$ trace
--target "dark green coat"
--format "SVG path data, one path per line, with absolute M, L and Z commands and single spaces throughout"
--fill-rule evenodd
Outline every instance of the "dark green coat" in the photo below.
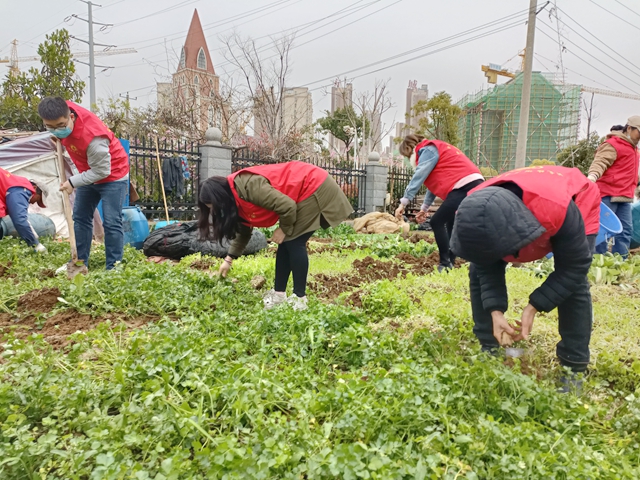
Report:
M 306 233 L 331 226 L 336 226 L 346 219 L 353 211 L 351 204 L 335 180 L 329 175 L 316 191 L 308 198 L 299 203 L 273 188 L 265 177 L 251 173 L 243 173 L 236 176 L 234 182 L 237 192 L 241 199 L 258 206 L 277 213 L 280 217 L 279 226 L 285 233 L 285 241 L 292 240 Z M 252 227 L 247 227 L 243 225 L 239 233 L 231 243 L 228 254 L 234 257 L 240 256 L 251 237 Z

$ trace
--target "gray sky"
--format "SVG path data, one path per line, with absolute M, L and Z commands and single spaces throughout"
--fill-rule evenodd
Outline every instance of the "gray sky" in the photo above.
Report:
M 526 33 L 525 16 L 530 0 L 321 0 L 102 0 L 94 10 L 94 21 L 115 24 L 104 31 L 95 28 L 95 42 L 138 49 L 138 54 L 96 57 L 96 63 L 116 67 L 96 75 L 98 99 L 131 92 L 133 107 L 155 101 L 155 82 L 168 80 L 175 69 L 194 9 L 198 9 L 217 74 L 222 77 L 234 69 L 224 60 L 220 37 L 235 30 L 243 36 L 262 37 L 306 27 L 298 31 L 291 57 L 293 63 L 290 86 L 308 85 L 313 90 L 314 118 L 330 107 L 330 100 L 322 87 L 332 81 L 319 81 L 441 40 L 513 14 L 513 19 L 429 48 L 344 75 L 352 80 L 356 91 L 371 90 L 376 79 L 390 80 L 390 93 L 396 105 L 384 119 L 385 123 L 403 119 L 406 88 L 410 79 L 429 86 L 430 95 L 444 89 L 455 99 L 488 86 L 480 69 L 482 64 L 494 63 L 516 69 L 519 63 L 518 51 L 524 48 Z M 567 82 L 628 93 L 640 93 L 640 0 L 556 0 L 560 22 L 560 35 L 566 49 L 562 56 Z M 4 19 L 0 33 L 0 58 L 10 55 L 10 40 L 19 39 L 19 57 L 32 56 L 46 33 L 65 26 L 73 36 L 88 38 L 86 22 L 70 17 L 73 13 L 86 19 L 87 5 L 77 0 L 24 0 L 0 0 L 0 18 Z M 548 17 L 553 1 L 539 17 L 538 27 L 549 35 L 536 31 L 534 70 L 556 72 L 560 56 L 556 20 Z M 594 127 L 601 134 L 606 133 L 611 125 L 624 122 L 629 115 L 640 114 L 640 101 L 596 95 Z M 517 22 L 515 27 L 410 61 L 406 60 Z M 88 82 L 88 66 L 78 64 L 77 71 Z M 86 51 L 86 45 L 74 40 L 73 51 Z M 404 61 L 404 63 L 367 75 L 361 75 Z M 26 69 L 36 63 L 21 63 L 21 69 Z M 4 75 L 6 67 L 0 64 L 0 74 Z M 583 115 L 581 135 L 585 132 Z M 88 90 L 83 105 L 88 104 Z M 538 0 L 539 7 L 547 2 Z M 266 37 L 258 43 L 268 43 Z

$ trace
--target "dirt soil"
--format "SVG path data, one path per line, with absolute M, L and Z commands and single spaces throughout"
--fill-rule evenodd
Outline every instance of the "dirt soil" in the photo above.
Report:
M 0 277 L 5 277 L 5 276 L 9 277 L 11 276 L 9 272 L 10 269 L 12 265 L 12 262 L 9 261 L 6 265 L 0 264 Z
M 109 320 L 115 325 L 123 322 L 128 329 L 138 328 L 158 320 L 158 316 L 145 316 L 131 317 L 121 314 L 111 314 L 101 317 L 94 317 L 69 309 L 58 313 L 45 319 L 43 324 L 39 322 L 37 317 L 33 313 L 20 318 L 7 313 L 0 314 L 0 341 L 4 340 L 3 336 L 13 328 L 16 338 L 24 339 L 33 334 L 41 334 L 48 343 L 58 350 L 64 348 L 74 343 L 68 336 L 79 331 L 86 332 L 94 328 L 101 323 Z
M 61 294 L 60 290 L 57 288 L 44 288 L 46 289 L 33 290 L 21 296 L 18 301 L 18 312 L 49 313 L 56 305 Z
M 354 272 L 346 275 L 334 276 L 323 274 L 315 274 L 309 282 L 309 288 L 322 298 L 331 301 L 337 298 L 342 293 L 358 289 L 364 284 L 384 279 L 404 278 L 409 273 L 421 276 L 431 274 L 439 262 L 439 254 L 435 252 L 428 256 L 416 257 L 407 253 L 399 253 L 396 258 L 400 262 L 377 260 L 369 256 L 361 260 L 354 260 L 352 264 Z M 355 290 L 347 300 L 355 306 L 361 306 L 360 292 Z M 458 258 L 454 268 L 459 268 L 464 262 Z

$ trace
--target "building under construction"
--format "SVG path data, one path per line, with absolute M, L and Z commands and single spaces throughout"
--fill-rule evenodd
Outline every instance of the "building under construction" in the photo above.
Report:
M 491 167 L 500 172 L 514 168 L 518 133 L 523 75 L 519 72 L 507 83 L 463 97 L 457 104 L 462 110 L 459 133 L 461 138 L 460 147 L 466 154 L 480 166 Z M 577 142 L 579 133 L 581 86 L 577 85 L 558 85 L 553 83 L 552 76 L 533 71 L 531 90 L 531 98 L 526 155 L 526 165 L 537 159 L 542 159 L 555 161 L 557 153 L 564 148 Z

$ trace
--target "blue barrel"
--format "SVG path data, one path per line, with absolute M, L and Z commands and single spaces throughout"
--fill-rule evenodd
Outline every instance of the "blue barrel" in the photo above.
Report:
M 129 206 L 123 208 L 124 243 L 132 246 L 137 249 L 141 249 L 145 240 L 149 234 L 149 226 L 146 218 L 138 206 Z
M 606 241 L 616 235 L 622 232 L 622 225 L 620 221 L 613 211 L 605 204 L 601 202 L 600 209 L 600 228 L 596 238 L 596 246 Z
M 56 232 L 55 224 L 50 218 L 42 214 L 28 214 L 28 220 L 36 232 L 39 237 L 43 237 L 48 236 L 53 237 Z M 2 234 L 1 238 L 5 236 L 10 236 L 20 238 L 9 215 L 7 215 L 1 220 L 2 228 Z
M 636 248 L 640 247 L 640 200 L 632 204 L 632 220 L 633 224 L 631 248 Z
M 177 220 L 172 220 L 168 221 L 164 220 L 165 221 L 159 221 L 155 223 L 154 230 L 164 227 L 171 224 L 178 223 L 180 222 Z

